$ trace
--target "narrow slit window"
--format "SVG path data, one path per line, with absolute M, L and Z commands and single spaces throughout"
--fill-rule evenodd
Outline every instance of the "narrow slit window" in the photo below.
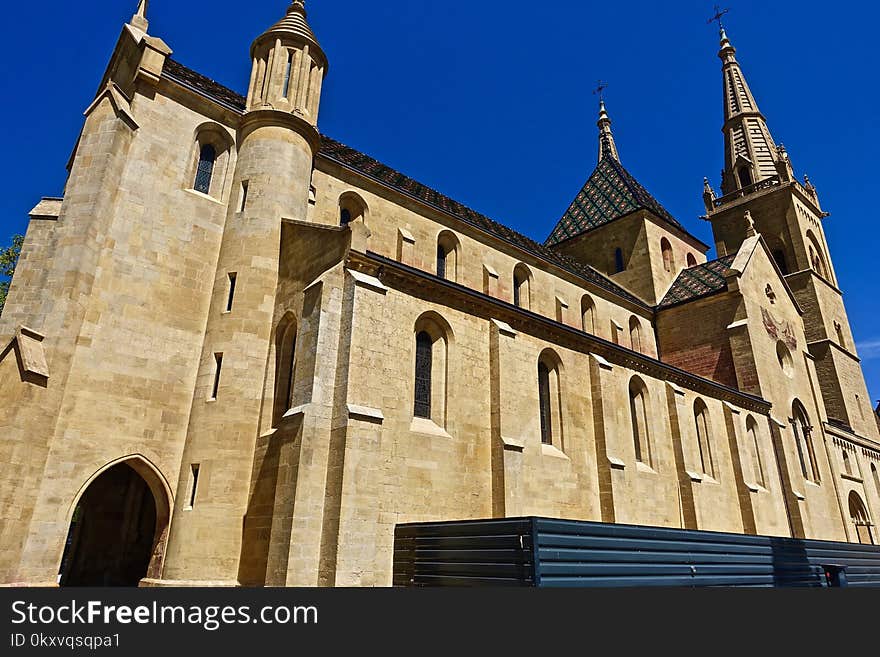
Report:
M 625 265 L 623 253 L 622 249 L 618 248 L 615 251 L 615 273 L 620 273 L 625 271 Z
M 215 359 L 215 374 L 211 398 L 212 400 L 216 400 L 218 395 L 220 379 L 222 367 L 223 357 L 223 353 L 218 353 L 214 355 Z
M 290 346 L 290 353 L 288 377 L 286 395 L 286 405 L 288 410 L 293 407 L 293 397 L 295 376 L 296 364 L 296 346 L 297 336 L 294 331 Z
M 226 312 L 231 312 L 233 305 L 236 286 L 237 273 L 231 271 L 228 275 L 229 284 L 228 291 L 228 296 L 226 308 Z
M 438 244 L 437 251 L 437 276 L 444 279 L 446 278 L 447 270 L 447 252 L 443 245 Z
M 242 181 L 241 186 L 241 191 L 240 195 L 238 212 L 243 212 L 246 208 L 247 201 L 248 195 L 248 188 L 249 184 L 248 181 Z
M 285 71 L 283 90 L 283 95 L 285 98 L 289 98 L 290 86 L 292 69 L 293 61 L 293 52 L 288 50 L 288 56 Z
M 197 494 L 200 468 L 200 464 L 191 464 L 191 487 L 188 508 L 190 509 L 194 508 Z

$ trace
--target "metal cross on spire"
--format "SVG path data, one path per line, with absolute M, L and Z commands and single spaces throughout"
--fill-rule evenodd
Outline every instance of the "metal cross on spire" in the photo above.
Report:
M 715 15 L 707 21 L 707 24 L 711 24 L 713 22 L 718 22 L 720 31 L 724 31 L 723 21 L 723 17 L 730 12 L 730 9 L 728 8 L 722 10 L 718 4 L 714 6 L 715 11 Z
M 598 84 L 597 88 L 593 91 L 593 95 L 598 95 L 601 102 L 605 101 L 604 100 L 604 91 L 608 88 L 608 84 L 602 81 L 603 80 L 598 80 Z

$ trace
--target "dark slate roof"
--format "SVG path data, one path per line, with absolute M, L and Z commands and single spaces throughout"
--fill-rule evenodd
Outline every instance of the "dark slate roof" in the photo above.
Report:
M 727 286 L 725 276 L 736 257 L 736 253 L 721 258 L 683 270 L 658 306 L 661 309 L 689 302 L 698 299 L 726 290 Z
M 162 75 L 193 89 L 197 92 L 210 98 L 230 108 L 240 112 L 244 111 L 246 104 L 246 98 L 224 86 L 182 65 L 171 58 L 167 58 L 164 66 Z
M 324 135 L 320 154 L 345 166 L 438 209 L 558 267 L 643 307 L 648 307 L 645 303 L 612 281 L 592 267 L 578 262 L 527 237 L 400 173 L 364 154 L 348 147 Z
M 364 154 L 326 136 L 322 136 L 320 155 L 450 215 L 512 245 L 635 304 L 648 308 L 645 303 L 590 266 L 582 264 L 503 225 L 424 185 Z M 168 58 L 163 75 L 229 107 L 238 111 L 244 111 L 246 99 L 216 82 Z
M 683 232 L 688 232 L 614 157 L 606 155 L 602 159 L 582 189 L 566 211 L 546 241 L 546 246 L 552 246 L 606 224 L 640 209 L 645 209 Z

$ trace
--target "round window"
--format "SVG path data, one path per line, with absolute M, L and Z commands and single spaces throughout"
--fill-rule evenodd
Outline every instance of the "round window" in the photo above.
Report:
M 789 377 L 793 377 L 793 360 L 791 352 L 785 342 L 779 341 L 776 346 L 777 358 L 779 363 L 782 368 L 784 373 Z

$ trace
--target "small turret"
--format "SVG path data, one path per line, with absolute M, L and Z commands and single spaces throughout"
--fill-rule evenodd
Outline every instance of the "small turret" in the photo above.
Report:
M 317 122 L 323 80 L 327 72 L 328 65 L 327 58 L 308 23 L 304 0 L 293 0 L 285 16 L 257 38 L 250 49 L 253 64 L 247 102 L 248 111 L 268 109 L 290 112 L 299 116 L 314 126 Z

